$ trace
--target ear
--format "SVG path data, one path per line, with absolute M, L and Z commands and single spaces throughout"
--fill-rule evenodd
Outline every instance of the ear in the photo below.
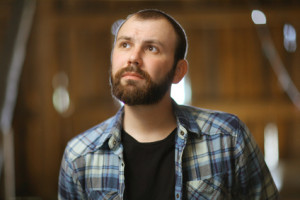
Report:
M 187 60 L 183 59 L 177 62 L 176 68 L 174 76 L 173 81 L 172 83 L 176 84 L 180 82 L 187 72 L 188 70 L 188 64 Z

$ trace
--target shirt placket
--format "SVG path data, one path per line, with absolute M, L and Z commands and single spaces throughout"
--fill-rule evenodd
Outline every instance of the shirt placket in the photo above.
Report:
M 179 127 L 176 138 L 175 151 L 175 165 L 176 163 L 175 170 L 176 181 L 175 186 L 175 198 L 176 200 L 180 200 L 182 199 L 183 183 L 182 163 L 182 158 L 184 149 L 186 145 L 187 137 L 187 132 L 185 128 L 181 126 L 179 126 Z
M 119 160 L 118 164 L 119 166 L 119 199 L 123 199 L 125 187 L 125 175 L 124 173 L 125 165 L 123 157 L 123 147 L 121 143 L 113 136 L 110 140 L 109 143 L 110 148 L 113 150 L 115 155 L 118 156 Z

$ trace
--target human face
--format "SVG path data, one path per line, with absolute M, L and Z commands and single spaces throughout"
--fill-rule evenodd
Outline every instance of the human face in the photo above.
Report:
M 167 20 L 163 19 L 147 20 L 138 19 L 133 16 L 125 22 L 119 31 L 112 54 L 111 82 L 112 92 L 115 96 L 126 104 L 131 105 L 152 104 L 157 102 L 165 96 L 169 90 L 173 80 L 174 72 L 174 55 L 176 39 L 176 35 L 174 30 Z

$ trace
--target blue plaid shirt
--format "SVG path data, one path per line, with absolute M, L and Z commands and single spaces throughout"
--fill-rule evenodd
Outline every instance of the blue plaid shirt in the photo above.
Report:
M 236 116 L 225 113 L 174 104 L 174 111 L 177 121 L 177 133 L 175 139 L 175 174 L 176 178 L 175 189 L 175 199 L 181 199 L 270 199 L 278 199 L 278 192 L 265 162 L 262 154 L 247 128 Z M 97 200 L 108 199 L 112 200 L 123 199 L 125 184 L 124 170 L 123 149 L 121 142 L 121 133 L 124 109 L 123 108 L 113 117 L 72 139 L 67 146 L 62 161 L 59 179 L 59 199 L 90 199 Z

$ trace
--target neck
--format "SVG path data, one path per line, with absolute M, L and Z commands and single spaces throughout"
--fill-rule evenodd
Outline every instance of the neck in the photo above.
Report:
M 166 95 L 161 101 L 155 104 L 149 105 L 143 105 L 133 106 L 125 105 L 125 112 L 123 126 L 125 131 L 133 137 L 140 142 L 149 142 L 158 141 L 163 139 L 167 137 L 176 127 L 176 120 L 173 112 L 172 105 L 172 101 L 169 95 Z

